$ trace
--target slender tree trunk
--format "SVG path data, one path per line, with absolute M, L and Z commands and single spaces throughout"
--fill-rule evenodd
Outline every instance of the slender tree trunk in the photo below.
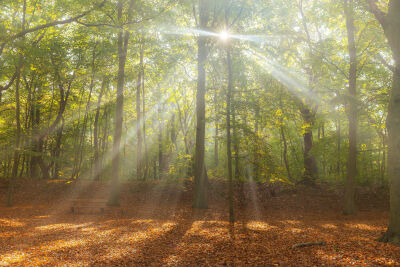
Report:
M 233 205 L 233 184 L 232 177 L 233 179 L 232 168 L 232 163 L 231 140 L 231 106 L 232 84 L 232 70 L 231 57 L 230 48 L 228 45 L 227 50 L 227 54 L 228 74 L 227 101 L 226 115 L 227 135 L 227 150 L 228 172 L 228 194 L 229 216 L 229 222 L 234 222 L 235 221 Z
M 197 123 L 196 130 L 196 144 L 195 159 L 194 174 L 195 180 L 193 206 L 195 208 L 208 208 L 207 193 L 207 188 L 204 157 L 205 151 L 205 104 L 206 82 L 206 74 L 205 67 L 207 56 L 206 37 L 200 34 L 197 39 L 198 51 L 198 74 L 197 83 L 196 106 Z M 207 26 L 209 18 L 209 4 L 207 0 L 199 0 L 199 29 L 204 30 Z
M 14 160 L 13 164 L 12 173 L 8 184 L 7 201 L 7 206 L 13 206 L 13 200 L 14 184 L 18 174 L 18 169 L 20 154 L 21 131 L 20 100 L 20 94 L 19 90 L 20 84 L 20 77 L 23 58 L 22 53 L 19 57 L 19 60 L 17 68 L 16 83 L 15 87 L 16 109 L 16 135 L 14 155 Z M 24 0 L 23 4 L 22 23 L 22 31 L 26 30 L 25 29 L 26 2 L 26 0 Z
M 171 142 L 173 146 L 172 152 L 173 151 L 178 151 L 177 140 L 175 117 L 175 113 L 173 112 L 171 119 Z
M 233 105 L 231 104 L 232 123 L 233 129 L 233 144 L 234 150 L 235 170 L 234 177 L 237 181 L 239 179 L 240 173 L 239 153 L 239 142 L 237 130 L 236 113 L 235 105 Z M 234 95 L 232 92 L 231 99 L 231 103 L 234 103 Z
M 158 167 L 158 179 L 161 179 L 162 177 L 162 170 L 163 160 L 162 141 L 162 126 L 161 107 L 161 103 L 158 103 L 158 112 L 159 116 L 158 129 Z
M 19 154 L 20 146 L 21 133 L 20 112 L 20 95 L 19 91 L 20 83 L 20 71 L 18 70 L 15 87 L 16 109 L 16 136 L 13 165 L 11 176 L 8 184 L 7 201 L 7 206 L 9 207 L 13 205 L 13 196 L 15 179 L 17 178 L 19 162 L 19 158 L 20 158 Z M 26 6 L 26 2 L 24 2 L 24 11 Z M 20 61 L 22 61 L 22 57 L 20 57 Z M 19 65 L 18 68 L 20 68 Z
M 119 167 L 120 159 L 120 146 L 122 133 L 123 115 L 124 90 L 125 72 L 125 65 L 126 61 L 128 44 L 129 40 L 129 31 L 127 30 L 120 29 L 118 36 L 118 56 L 119 62 L 118 66 L 117 87 L 116 113 L 115 118 L 115 122 L 114 139 L 112 157 L 112 173 L 111 192 L 109 202 L 108 204 L 112 206 L 119 206 L 119 187 L 120 165 Z M 123 0 L 118 0 L 118 18 L 120 22 L 122 22 Z M 133 4 L 134 0 L 131 0 L 128 10 L 128 21 L 130 21 L 131 11 Z
M 215 125 L 215 129 L 214 146 L 214 160 L 215 168 L 218 168 L 219 160 L 219 155 L 218 142 L 219 130 L 218 123 L 216 120 Z
M 143 177 L 143 178 L 145 181 L 148 175 L 148 151 L 146 139 L 146 119 L 145 92 L 145 79 L 144 64 L 142 64 L 142 105 L 143 109 L 142 113 L 143 125 L 143 135 L 144 155 L 144 165 L 143 172 L 144 170 Z M 142 44 L 142 51 L 144 54 L 144 44 Z
M 313 143 L 313 136 L 312 127 L 314 123 L 315 119 L 315 115 L 305 104 L 301 109 L 301 113 L 306 127 L 305 128 L 303 136 L 304 144 L 304 164 L 303 183 L 309 185 L 314 185 L 316 179 L 318 175 L 318 171 L 315 156 L 311 154 Z
M 337 163 L 336 170 L 338 177 L 340 176 L 341 172 L 341 122 L 339 118 L 336 123 L 337 142 Z
M 98 126 L 100 113 L 101 103 L 105 86 L 106 86 L 106 78 L 104 78 L 101 87 L 100 92 L 97 103 L 93 129 L 94 153 L 94 180 L 97 180 L 96 181 L 100 180 L 100 176 L 102 171 L 102 169 L 100 165 L 99 152 L 100 147 L 99 142 Z
M 95 61 L 96 49 L 94 46 L 93 50 L 92 59 L 92 73 L 89 91 L 89 94 L 85 110 L 84 118 L 81 132 L 79 145 L 78 148 L 78 162 L 76 172 L 76 178 L 78 178 L 79 177 L 83 159 L 83 153 L 86 137 L 86 132 L 88 121 L 91 103 L 91 99 L 94 86 L 95 75 L 96 71 L 95 66 Z
M 355 198 L 355 192 L 357 169 L 357 126 L 358 122 L 357 115 L 357 90 L 356 86 L 357 78 L 357 60 L 355 38 L 355 32 L 353 8 L 353 0 L 344 0 L 344 7 L 346 22 L 348 41 L 350 61 L 349 78 L 349 94 L 348 111 L 347 113 L 349 121 L 349 151 L 348 160 L 347 177 L 345 187 L 344 204 L 343 215 L 353 215 L 356 213 Z
M 137 142 L 137 177 L 138 181 L 143 179 L 142 174 L 142 144 L 141 125 L 141 109 L 140 107 L 141 103 L 140 99 L 142 80 L 141 82 L 142 76 L 141 78 L 142 73 L 143 63 L 143 47 L 141 43 L 140 46 L 140 63 L 139 68 L 137 85 L 136 98 L 136 104 L 137 122 L 136 126 Z
M 280 107 L 282 114 L 281 118 L 280 119 L 280 128 L 281 136 L 283 143 L 283 158 L 285 166 L 289 180 L 292 180 L 288 158 L 287 153 L 287 142 L 284 130 L 283 111 L 282 93 L 282 89 L 281 88 L 280 101 Z
M 60 161 L 61 149 L 63 130 L 65 121 L 62 119 L 61 125 L 57 130 L 56 142 L 54 150 L 54 169 L 53 178 L 57 178 L 59 176 L 60 166 Z

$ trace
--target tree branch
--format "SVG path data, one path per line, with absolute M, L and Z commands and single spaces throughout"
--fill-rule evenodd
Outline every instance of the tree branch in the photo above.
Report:
M 74 22 L 90 13 L 97 8 L 103 7 L 106 1 L 107 0 L 103 0 L 103 2 L 96 6 L 88 10 L 77 16 L 67 19 L 63 20 L 59 20 L 36 26 L 37 27 L 30 28 L 22 31 L 16 34 L 15 34 L 2 43 L 0 52 L 2 52 L 3 48 L 5 44 L 14 40 L 22 37 L 29 33 L 44 29 L 58 25 L 61 25 L 70 23 Z
M 385 19 L 386 13 L 380 10 L 376 4 L 375 0 L 367 0 L 370 8 L 370 11 L 374 14 L 376 18 L 382 26 L 384 30 L 386 27 L 386 23 Z
M 7 90 L 10 86 L 11 88 L 11 86 L 16 78 L 18 73 L 18 68 L 14 73 L 11 79 L 7 85 L 5 86 L 1 86 L 0 84 L 0 92 L 3 91 Z

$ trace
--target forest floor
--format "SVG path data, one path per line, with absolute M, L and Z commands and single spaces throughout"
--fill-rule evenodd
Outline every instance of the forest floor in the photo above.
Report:
M 188 181 L 180 184 L 166 181 L 139 183 L 128 182 L 121 184 L 121 207 L 109 207 L 102 213 L 94 209 L 83 209 L 71 214 L 69 200 L 75 196 L 101 198 L 107 197 L 108 183 L 84 181 L 77 183 L 65 183 L 65 181 L 39 182 L 24 181 L 16 190 L 14 207 L 8 208 L 2 204 L 0 208 L 0 265 L 25 266 L 49 265 L 88 266 L 138 266 L 142 265 L 161 266 L 167 265 L 180 266 L 320 266 L 352 265 L 363 266 L 388 265 L 400 266 L 400 247 L 373 241 L 384 231 L 388 221 L 387 199 L 380 193 L 361 192 L 358 201 L 359 211 L 356 216 L 341 216 L 341 195 L 325 186 L 314 188 L 299 187 L 281 191 L 272 197 L 267 188 L 253 183 L 236 186 L 236 224 L 228 224 L 225 183 L 212 179 L 208 210 L 192 210 L 191 205 L 192 183 Z M 325 240 L 326 244 L 292 249 L 293 244 Z M 0 201 L 5 204 L 5 188 L 0 188 Z

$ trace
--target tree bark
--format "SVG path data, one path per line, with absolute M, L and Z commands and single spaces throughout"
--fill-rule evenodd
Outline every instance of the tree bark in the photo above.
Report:
M 141 107 L 140 109 L 141 101 L 141 97 L 140 99 L 142 80 L 141 82 L 142 77 L 143 57 L 143 48 L 141 43 L 140 46 L 140 59 L 138 77 L 137 85 L 136 98 L 136 104 L 137 122 L 136 126 L 137 142 L 137 179 L 142 180 L 142 144 L 141 125 Z
M 19 60 L 17 70 L 15 90 L 16 106 L 16 138 L 15 143 L 14 158 L 12 172 L 11 177 L 8 184 L 7 199 L 7 206 L 9 207 L 13 205 L 13 195 L 15 179 L 17 179 L 20 154 L 21 130 L 21 126 L 20 103 L 20 79 L 21 69 L 23 61 L 22 53 L 19 57 Z M 26 30 L 25 29 L 26 2 L 26 0 L 24 0 L 23 4 L 22 23 L 22 31 Z
M 20 112 L 20 94 L 19 90 L 20 84 L 20 71 L 18 71 L 15 87 L 16 109 L 16 137 L 15 144 L 14 157 L 12 171 L 10 179 L 8 184 L 7 199 L 7 206 L 9 207 L 13 205 L 13 195 L 15 180 L 17 177 L 19 162 L 20 154 L 19 156 L 20 146 L 21 133 Z M 21 65 L 22 61 L 22 56 L 20 56 L 20 61 L 19 65 Z M 24 11 L 26 6 L 26 1 L 24 1 Z M 17 68 L 20 69 L 20 67 Z
M 227 54 L 228 76 L 227 96 L 226 100 L 227 102 L 226 113 L 226 120 L 227 150 L 228 175 L 228 194 L 229 216 L 229 221 L 234 223 L 235 219 L 234 217 L 233 200 L 233 194 L 232 167 L 231 136 L 231 105 L 232 83 L 232 70 L 231 57 L 230 48 L 228 45 L 227 50 Z
M 318 170 L 316 161 L 315 156 L 311 154 L 313 143 L 313 136 L 312 127 L 314 123 L 315 119 L 315 113 L 312 111 L 306 105 L 302 105 L 301 112 L 305 126 L 303 135 L 304 145 L 304 169 L 303 178 L 302 182 L 307 185 L 315 185 L 315 181 L 318 175 Z
M 282 89 L 281 88 L 280 101 L 280 107 L 282 114 L 280 121 L 280 130 L 283 143 L 283 158 L 284 162 L 288 177 L 289 180 L 292 180 L 288 158 L 287 153 L 287 142 L 284 130 L 283 111 L 282 93 Z
M 205 67 L 207 56 L 206 37 L 202 35 L 197 36 L 198 54 L 198 74 L 197 83 L 196 106 L 197 123 L 196 128 L 196 147 L 195 156 L 194 179 L 195 177 L 193 207 L 196 208 L 208 208 L 207 193 L 207 187 L 205 169 L 204 153 L 205 151 L 205 104 L 206 82 L 206 74 Z M 199 29 L 204 30 L 207 26 L 209 18 L 209 9 L 208 0 L 199 0 Z
M 389 45 L 392 51 L 395 63 L 395 68 L 393 74 L 392 89 L 390 97 L 386 125 L 387 123 L 388 139 L 388 171 L 390 190 L 390 219 L 389 226 L 386 232 L 379 240 L 385 242 L 390 242 L 396 244 L 400 244 L 400 156 L 399 158 L 400 150 L 400 21 L 398 17 L 400 13 L 400 1 L 396 0 L 390 0 L 389 3 L 388 13 L 386 14 L 377 8 L 375 1 L 369 0 L 370 7 L 375 16 L 380 23 L 388 40 Z
M 120 146 L 122 133 L 123 115 L 124 90 L 125 74 L 125 65 L 126 61 L 128 44 L 130 35 L 129 31 L 127 30 L 120 29 L 118 36 L 118 58 L 119 62 L 118 66 L 117 85 L 117 91 L 115 123 L 114 141 L 112 151 L 112 177 L 110 198 L 108 204 L 111 206 L 119 206 L 119 181 L 120 171 L 119 167 L 120 159 Z M 122 22 L 123 1 L 119 0 L 118 3 L 118 20 Z M 131 0 L 129 5 L 128 12 L 128 21 L 130 21 L 131 14 L 131 10 L 133 5 L 134 0 Z
M 349 121 L 349 150 L 348 161 L 347 176 L 345 188 L 343 215 L 355 215 L 356 211 L 355 198 L 355 192 L 357 169 L 357 126 L 358 122 L 357 115 L 358 112 L 357 107 L 357 54 L 355 39 L 355 32 L 353 8 L 353 0 L 344 0 L 344 10 L 346 21 L 350 61 L 349 78 L 349 97 L 347 114 Z
M 100 148 L 99 141 L 98 126 L 100 113 L 101 103 L 104 91 L 105 85 L 106 87 L 106 78 L 104 78 L 101 87 L 100 92 L 97 103 L 95 116 L 94 121 L 93 131 L 94 147 L 94 180 L 98 181 L 99 179 L 100 181 L 100 176 L 102 171 L 100 165 L 99 152 Z

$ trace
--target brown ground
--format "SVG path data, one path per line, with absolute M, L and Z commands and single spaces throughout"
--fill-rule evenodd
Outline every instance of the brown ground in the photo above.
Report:
M 143 265 L 162 266 L 166 265 L 179 266 L 322 266 L 353 265 L 364 266 L 387 265 L 400 266 L 400 247 L 374 241 L 385 228 L 388 222 L 388 214 L 385 200 L 379 199 L 372 193 L 365 193 L 359 200 L 360 211 L 357 216 L 345 217 L 340 214 L 340 196 L 326 189 L 316 189 L 302 188 L 278 193 L 276 197 L 270 197 L 264 189 L 251 184 L 235 188 L 245 194 L 237 195 L 237 223 L 233 226 L 227 222 L 227 216 L 224 183 L 213 181 L 209 210 L 191 210 L 191 182 L 179 187 L 169 182 L 125 183 L 122 187 L 121 208 L 109 208 L 102 214 L 96 210 L 81 210 L 76 215 L 68 211 L 68 200 L 80 193 L 81 197 L 93 196 L 97 198 L 106 196 L 107 187 L 105 183 L 82 182 L 78 184 L 52 183 L 34 183 L 25 181 L 17 190 L 14 208 L 0 207 L 0 265 L 26 266 L 41 265 L 111 266 L 120 265 L 136 266 Z M 297 242 L 327 241 L 327 245 L 292 249 Z M 4 187 L 0 192 L 0 203 L 5 203 Z

